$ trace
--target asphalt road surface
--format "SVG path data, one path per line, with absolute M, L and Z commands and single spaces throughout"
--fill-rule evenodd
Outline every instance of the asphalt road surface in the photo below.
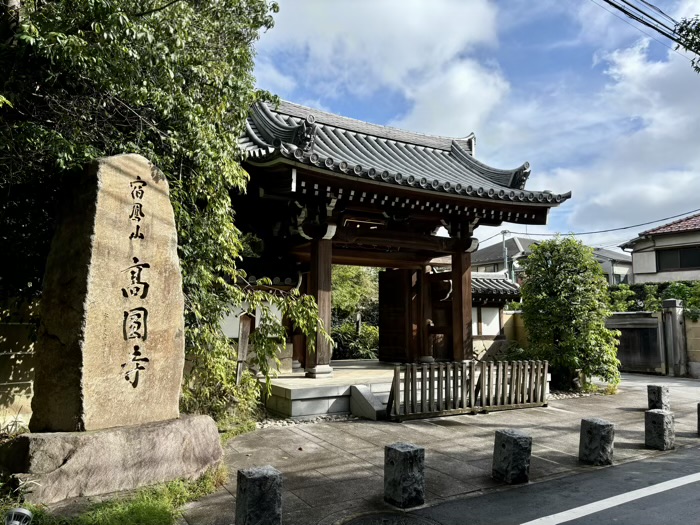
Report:
M 570 525 L 651 525 L 700 524 L 700 448 L 686 448 L 649 459 L 606 468 L 592 468 L 590 472 L 465 499 L 447 502 L 433 507 L 418 510 L 410 514 L 431 519 L 445 525 L 477 525 L 481 524 L 526 525 L 552 525 L 563 523 Z

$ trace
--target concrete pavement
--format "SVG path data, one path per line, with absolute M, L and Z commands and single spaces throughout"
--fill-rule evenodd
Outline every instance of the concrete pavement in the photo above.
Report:
M 402 423 L 376 422 L 359 420 L 313 424 L 309 423 L 263 429 L 231 440 L 225 447 L 225 457 L 232 479 L 225 488 L 186 507 L 183 520 L 190 525 L 213 525 L 234 524 L 237 469 L 270 464 L 283 473 L 283 521 L 286 525 L 303 524 L 339 524 L 365 512 L 397 510 L 383 502 L 383 445 L 404 441 L 424 446 L 426 450 L 426 502 L 424 516 L 430 517 L 430 507 L 447 501 L 511 489 L 491 479 L 491 459 L 495 429 L 517 428 L 533 436 L 533 452 L 530 474 L 533 483 L 601 468 L 580 466 L 577 461 L 580 420 L 585 417 L 600 417 L 616 423 L 615 463 L 619 464 L 657 456 L 662 453 L 644 449 L 644 412 L 647 408 L 646 384 L 667 384 L 670 388 L 671 404 L 676 420 L 676 447 L 683 448 L 698 446 L 696 405 L 700 399 L 700 381 L 687 379 L 625 374 L 618 394 L 613 396 L 596 396 L 550 401 L 549 407 L 450 417 Z

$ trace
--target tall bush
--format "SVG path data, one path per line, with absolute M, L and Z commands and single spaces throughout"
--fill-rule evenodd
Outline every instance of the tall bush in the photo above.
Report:
M 571 388 L 577 369 L 589 376 L 598 376 L 610 383 L 619 383 L 619 362 L 616 356 L 619 332 L 605 328 L 605 320 L 611 314 L 606 282 L 602 269 L 594 258 L 593 250 L 572 238 L 557 238 L 533 246 L 532 253 L 523 263 L 525 278 L 522 288 L 522 311 L 529 337 L 529 352 L 532 357 L 549 360 L 553 376 L 553 386 Z

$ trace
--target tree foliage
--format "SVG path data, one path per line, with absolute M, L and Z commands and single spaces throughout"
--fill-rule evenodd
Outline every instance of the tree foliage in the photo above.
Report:
M 553 382 L 565 387 L 569 387 L 575 371 L 580 370 L 588 376 L 598 376 L 610 383 L 619 383 L 619 362 L 616 356 L 619 332 L 605 328 L 605 320 L 611 314 L 607 290 L 607 284 L 601 267 L 594 258 L 593 250 L 572 238 L 556 238 L 533 246 L 532 254 L 522 263 L 526 278 L 522 286 L 522 311 L 529 337 L 531 357 L 549 360 L 553 375 Z
M 378 268 L 334 265 L 332 271 L 332 307 L 335 318 L 341 321 L 354 317 L 355 312 L 362 312 L 378 301 Z
M 229 411 L 234 393 L 235 352 L 220 330 L 220 321 L 232 304 L 246 304 L 252 309 L 275 304 L 294 319 L 298 327 L 311 335 L 317 327 L 317 310 L 314 301 L 295 293 L 279 294 L 257 288 L 236 287 L 242 276 L 235 267 L 243 248 L 240 232 L 234 226 L 229 190 L 245 188 L 247 176 L 240 166 L 241 154 L 236 140 L 244 128 L 248 108 L 258 99 L 271 97 L 254 89 L 252 46 L 260 31 L 271 28 L 276 5 L 259 0 L 24 0 L 19 11 L 12 11 L 16 1 L 2 3 L 0 17 L 0 190 L 4 193 L 2 251 L 14 257 L 4 258 L 0 284 L 2 296 L 38 295 L 60 190 L 70 191 L 71 174 L 95 157 L 129 152 L 142 154 L 167 174 L 175 213 L 186 303 L 187 350 L 190 374 L 184 394 L 184 407 L 221 416 Z M 285 336 L 281 324 L 265 319 L 262 332 L 276 344 Z M 273 351 L 274 344 L 261 343 L 263 351 Z
M 695 53 L 696 55 L 691 61 L 692 65 L 696 72 L 700 73 L 700 15 L 697 15 L 691 18 L 684 19 L 676 26 L 675 31 L 681 44 L 678 46 L 688 51 Z

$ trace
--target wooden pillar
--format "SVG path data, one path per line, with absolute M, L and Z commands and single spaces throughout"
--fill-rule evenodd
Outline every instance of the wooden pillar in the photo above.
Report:
M 471 261 L 471 254 L 463 251 L 459 250 L 452 253 L 452 317 L 453 361 L 472 359 L 473 355 L 472 320 Z
M 323 323 L 325 329 L 330 333 L 331 321 L 331 267 L 332 241 L 328 239 L 313 239 L 311 243 L 311 269 L 309 277 L 309 286 L 311 295 L 316 299 L 319 310 L 319 316 Z M 332 369 L 330 365 L 331 355 L 331 346 L 329 341 L 317 334 L 315 350 L 311 351 L 307 348 L 306 362 L 305 367 L 307 377 L 332 377 Z
M 421 353 L 420 361 L 426 363 L 430 363 L 434 362 L 431 333 L 430 335 L 430 329 L 433 324 L 432 317 L 432 300 L 430 284 L 428 277 L 428 267 L 423 267 L 421 273 L 421 304 L 420 335 Z

